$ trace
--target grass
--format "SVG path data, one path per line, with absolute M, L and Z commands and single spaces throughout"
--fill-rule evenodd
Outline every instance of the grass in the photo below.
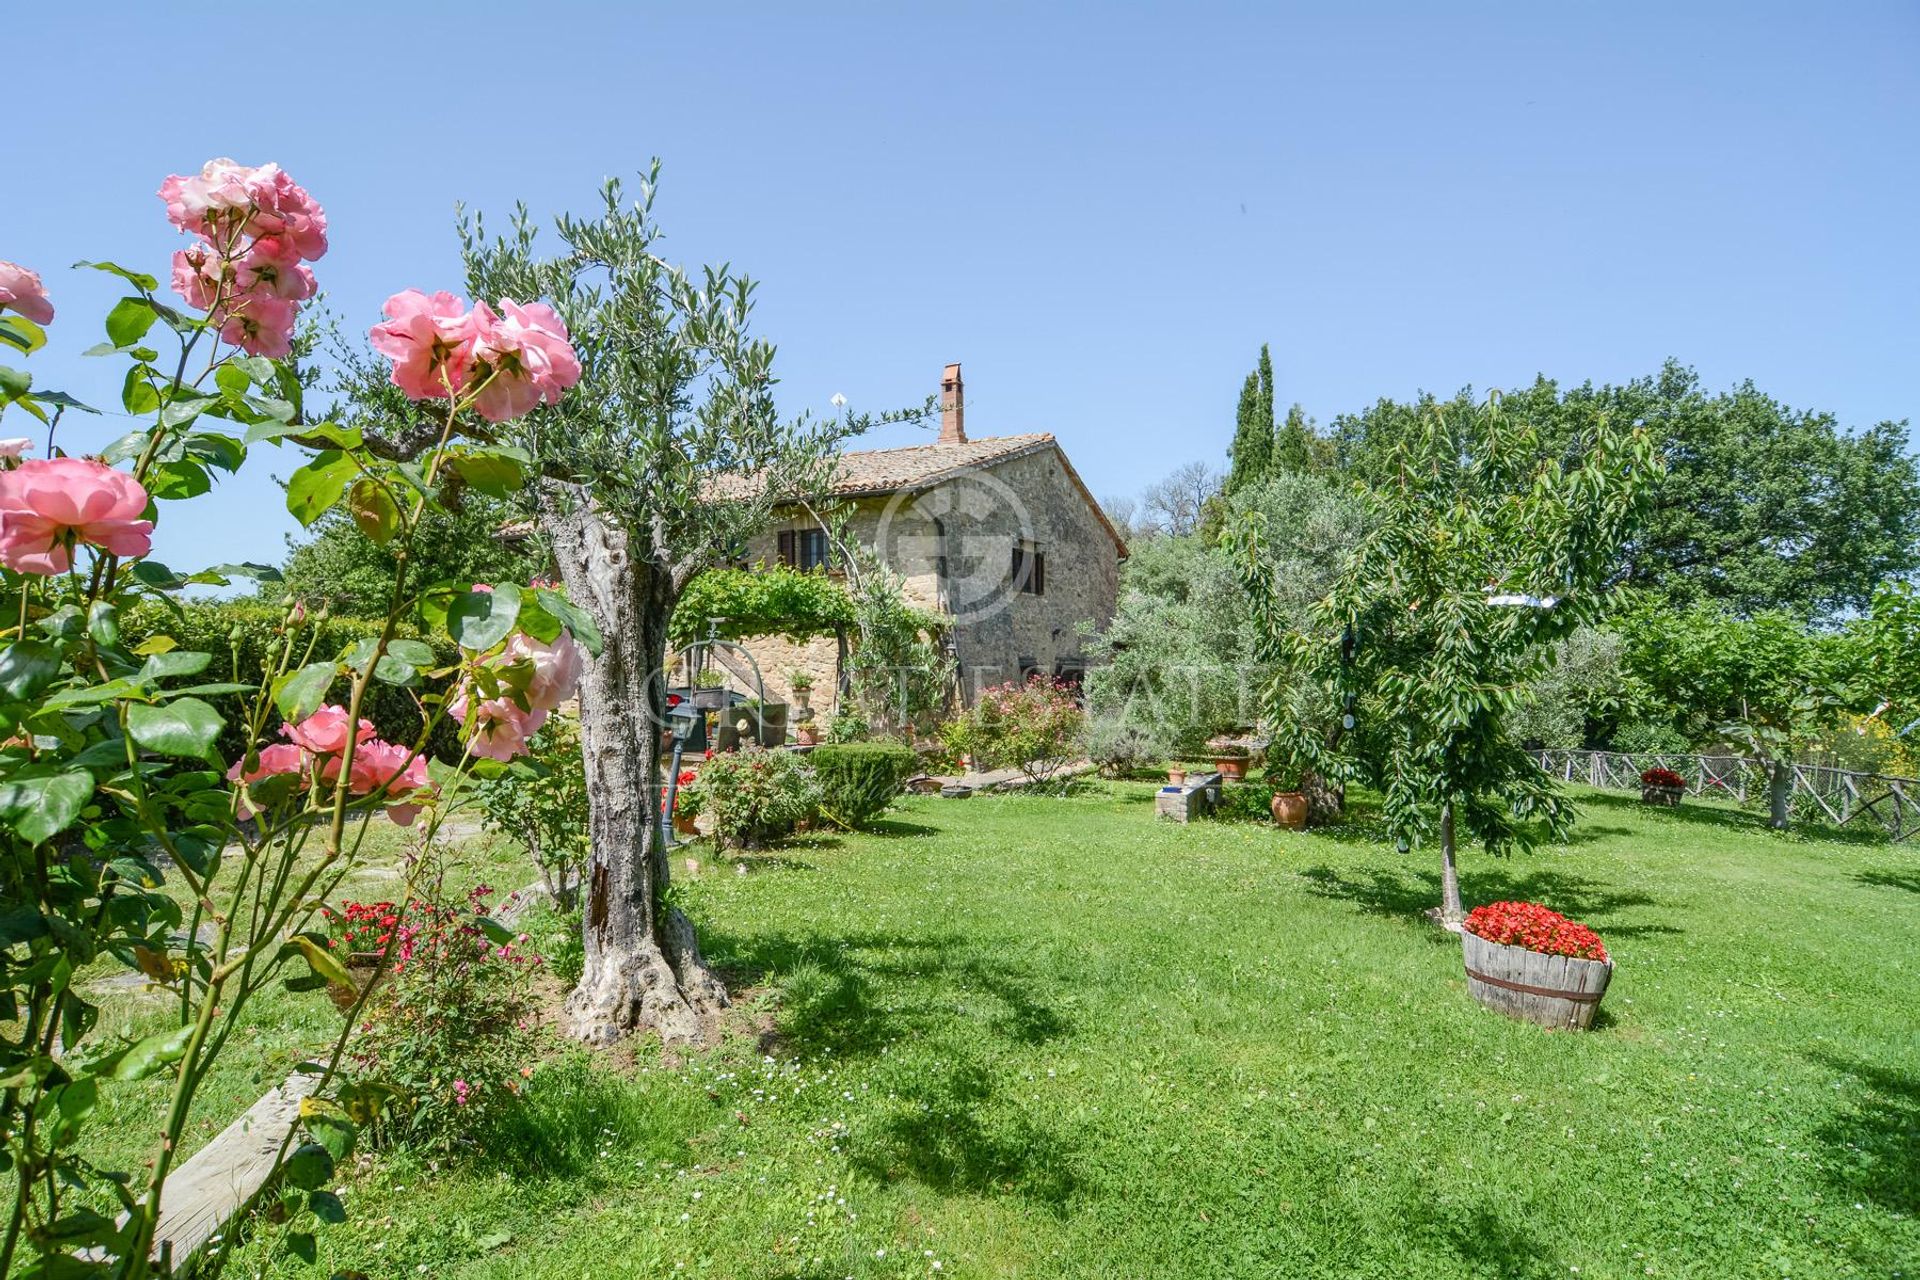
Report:
M 251 1106 L 266 1091 L 286 1079 L 297 1063 L 322 1055 L 338 1034 L 341 1018 L 324 996 L 288 994 L 276 984 L 262 988 L 249 1002 L 227 1048 L 201 1086 L 180 1150 L 189 1157 Z M 163 1114 L 173 1086 L 172 1076 L 165 1074 L 103 1090 L 98 1110 L 86 1129 L 85 1151 L 103 1169 L 137 1168 L 155 1155 L 157 1118 Z M 141 1038 L 178 1025 L 178 997 L 155 988 L 127 984 L 128 970 L 109 957 L 82 974 L 80 981 L 88 997 L 102 1009 L 97 1035 Z M 447 864 L 448 886 L 463 895 L 467 886 L 484 881 L 498 887 L 500 897 L 533 881 L 535 875 L 510 843 L 493 835 L 473 835 L 462 842 Z M 378 900 L 396 895 L 401 882 L 396 867 L 410 833 L 376 817 L 369 827 L 359 868 L 349 874 L 336 897 Z M 164 887 L 190 911 L 189 892 L 176 877 L 168 876 Z M 227 860 L 222 884 L 236 874 L 234 859 Z
M 469 1163 L 433 1168 L 404 1153 L 365 1159 L 345 1182 L 350 1223 L 321 1236 L 322 1270 L 242 1250 L 236 1266 L 472 1279 L 555 1277 L 1336 1277 L 1899 1276 L 1920 1261 L 1919 849 L 1767 833 L 1751 816 L 1697 805 L 1666 812 L 1591 792 L 1571 843 L 1507 861 L 1469 854 L 1462 869 L 1467 899 L 1536 898 L 1596 926 L 1620 966 L 1593 1033 L 1549 1033 L 1478 1008 L 1465 994 L 1457 943 L 1419 916 L 1439 895 L 1429 858 L 1397 856 L 1364 828 L 1302 837 L 1251 824 L 1157 825 L 1147 785 L 1098 784 L 1071 798 L 907 799 L 871 834 L 814 837 L 734 867 L 710 865 L 677 889 L 743 1001 L 724 1046 L 673 1064 L 648 1044 L 629 1054 L 564 1053 L 536 1074 L 526 1117 Z

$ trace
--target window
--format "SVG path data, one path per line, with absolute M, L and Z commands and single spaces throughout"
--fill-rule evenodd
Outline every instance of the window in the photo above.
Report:
M 1011 556 L 1011 578 L 1018 591 L 1038 596 L 1044 594 L 1045 562 L 1044 554 L 1038 551 L 1032 543 L 1022 540 L 1013 546 Z
M 804 572 L 829 565 L 829 543 L 824 529 L 781 530 L 777 535 L 777 556 L 781 565 Z

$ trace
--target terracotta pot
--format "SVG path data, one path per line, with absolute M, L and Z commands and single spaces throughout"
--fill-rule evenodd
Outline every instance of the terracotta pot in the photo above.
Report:
M 1275 792 L 1270 804 L 1272 816 L 1279 826 L 1293 830 L 1304 830 L 1307 824 L 1308 804 L 1306 795 L 1302 792 Z
M 797 745 L 808 746 L 817 745 L 819 735 L 810 727 L 802 726 L 795 729 Z
M 1248 761 L 1246 756 L 1221 756 L 1214 759 L 1215 767 L 1224 780 L 1244 780 Z
M 694 818 L 677 813 L 674 817 L 674 829 L 677 835 L 694 837 L 699 834 Z
M 1187 774 L 1184 768 L 1168 768 L 1168 782 L 1172 785 L 1184 785 Z

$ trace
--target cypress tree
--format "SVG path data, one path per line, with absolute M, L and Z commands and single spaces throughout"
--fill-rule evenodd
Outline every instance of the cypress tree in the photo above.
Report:
M 1312 472 L 1315 463 L 1311 428 L 1301 406 L 1296 403 L 1290 407 L 1284 423 L 1278 428 L 1272 454 L 1272 470 L 1299 473 Z
M 1264 345 L 1258 369 L 1248 374 L 1241 390 L 1236 417 L 1236 430 L 1229 452 L 1230 469 L 1223 488 L 1230 493 L 1263 479 L 1272 470 L 1274 435 L 1273 431 L 1271 365 Z

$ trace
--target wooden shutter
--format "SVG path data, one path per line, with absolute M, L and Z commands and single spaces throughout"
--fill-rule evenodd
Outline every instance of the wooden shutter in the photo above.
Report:
M 1031 556 L 1032 565 L 1031 570 L 1032 580 L 1031 591 L 1037 595 L 1044 595 L 1045 561 L 1044 553 L 1036 551 Z
M 782 530 L 777 533 L 777 558 L 781 565 L 791 568 L 797 567 L 797 559 L 795 551 L 795 532 L 791 530 Z
M 1011 551 L 1010 573 L 1013 586 L 1017 592 L 1027 590 L 1027 585 L 1025 579 L 1025 555 L 1023 546 L 1016 542 Z

